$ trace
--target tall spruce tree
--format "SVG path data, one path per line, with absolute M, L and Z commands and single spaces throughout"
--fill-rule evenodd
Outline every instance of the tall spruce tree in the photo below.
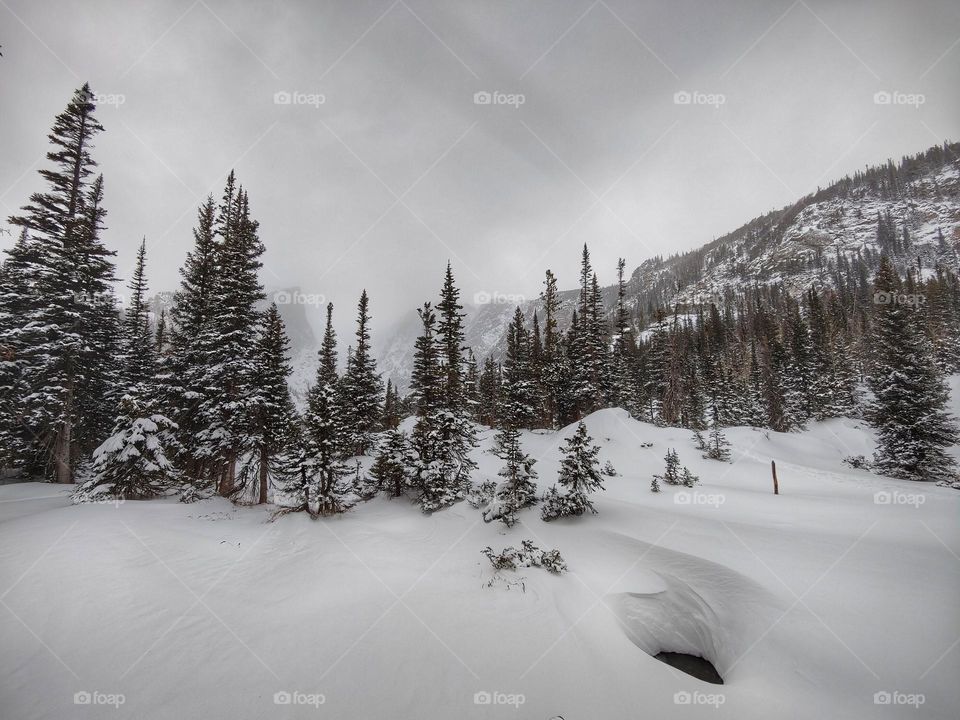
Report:
M 363 290 L 358 305 L 356 346 L 348 357 L 346 369 L 340 385 L 344 426 L 344 441 L 346 449 L 353 455 L 365 455 L 373 443 L 373 436 L 379 427 L 383 390 L 382 381 L 376 369 L 376 362 L 371 352 L 369 324 L 370 320 L 368 294 Z
M 250 401 L 252 426 L 248 432 L 248 444 L 244 451 L 244 460 L 239 477 L 241 485 L 248 487 L 256 482 L 258 503 L 268 503 L 271 476 L 276 474 L 290 461 L 286 454 L 292 449 L 293 439 L 294 410 L 287 382 L 291 370 L 288 359 L 289 342 L 282 319 L 275 303 L 271 303 L 263 318 L 255 353 L 254 393 Z
M 871 361 L 867 378 L 874 400 L 867 417 L 878 434 L 877 467 L 881 472 L 896 477 L 921 480 L 949 477 L 955 475 L 955 462 L 945 449 L 957 442 L 957 425 L 947 411 L 948 392 L 941 372 L 935 362 L 932 348 L 918 321 L 918 314 L 913 306 L 900 302 L 902 282 L 888 257 L 883 255 L 874 282 L 875 296 L 879 301 L 875 307 L 870 352 Z
M 81 446 L 76 428 L 85 426 L 93 411 L 94 421 L 102 419 L 102 406 L 92 405 L 82 392 L 98 367 L 103 375 L 105 356 L 96 357 L 97 348 L 86 345 L 85 334 L 93 333 L 92 324 L 115 321 L 111 314 L 98 312 L 97 302 L 91 300 L 88 290 L 108 287 L 114 267 L 98 239 L 102 209 L 102 181 L 91 187 L 90 177 L 96 164 L 91 155 L 94 137 L 104 129 L 94 116 L 93 92 L 86 83 L 74 95 L 64 111 L 57 116 L 48 138 L 53 148 L 46 154 L 51 166 L 39 171 L 47 189 L 32 194 L 21 215 L 9 217 L 9 222 L 27 231 L 10 258 L 16 266 L 16 281 L 27 291 L 19 303 L 22 313 L 12 329 L 8 327 L 0 343 L 15 352 L 18 382 L 14 384 L 19 396 L 14 402 L 24 469 L 28 472 L 51 476 L 59 483 L 73 483 L 76 459 L 89 449 Z M 110 334 L 108 327 L 96 330 L 103 338 Z
M 265 297 L 258 275 L 264 250 L 258 234 L 259 223 L 251 217 L 248 195 L 236 182 L 232 171 L 228 177 L 216 222 L 218 238 L 216 274 L 212 291 L 212 308 L 210 320 L 203 329 L 199 343 L 206 358 L 203 384 L 207 388 L 201 408 L 204 426 L 200 433 L 201 453 L 221 494 L 230 497 L 237 491 L 236 476 L 238 458 L 250 442 L 249 434 L 255 423 L 253 419 L 256 370 L 256 340 L 261 318 L 257 306 Z

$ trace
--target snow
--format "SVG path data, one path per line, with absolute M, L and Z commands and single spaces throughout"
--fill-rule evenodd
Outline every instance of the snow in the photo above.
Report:
M 427 517 L 405 499 L 377 498 L 340 517 L 312 521 L 301 513 L 270 521 L 271 508 L 234 506 L 220 498 L 184 505 L 172 499 L 71 506 L 66 487 L 32 483 L 0 486 L 0 715 L 15 720 L 78 718 L 552 718 L 603 720 L 607 718 L 955 718 L 960 704 L 960 619 L 956 599 L 960 590 L 960 493 L 952 489 L 882 478 L 843 464 L 844 456 L 872 454 L 872 435 L 859 420 L 832 420 L 791 435 L 731 427 L 732 463 L 702 459 L 689 431 L 640 424 L 618 410 L 602 410 L 585 419 L 591 435 L 618 472 L 593 499 L 599 514 L 543 523 L 537 507 L 522 511 L 514 528 L 488 523 L 465 502 Z M 557 577 L 537 567 L 502 572 L 497 583 L 482 548 L 519 547 L 523 538 L 560 551 L 570 571 Z M 561 431 L 524 433 L 524 448 L 536 458 L 541 490 L 555 483 L 563 441 L 575 431 L 575 425 Z M 710 686 L 652 658 L 660 650 L 701 654 L 716 665 L 726 684 Z M 660 494 L 649 492 L 650 476 L 663 471 L 665 452 L 672 447 L 703 483 L 692 490 L 664 485 Z M 474 480 L 495 479 L 501 462 L 488 453 L 494 432 L 483 430 Z M 873 695 L 886 692 L 923 703 L 919 705 L 876 705 Z M 99 693 L 100 704 L 74 705 L 77 692 Z M 776 460 L 781 494 L 773 496 L 770 460 Z M 475 693 L 495 693 L 500 704 L 475 704 Z M 274 694 L 295 692 L 294 704 L 276 705 Z M 951 378 L 955 401 L 960 380 Z

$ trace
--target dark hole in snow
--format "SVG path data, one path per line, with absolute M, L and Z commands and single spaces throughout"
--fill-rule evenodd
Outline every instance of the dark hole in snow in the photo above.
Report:
M 683 653 L 673 652 L 661 652 L 653 657 L 692 676 L 704 681 L 715 684 L 723 684 L 723 680 L 712 663 L 701 657 Z

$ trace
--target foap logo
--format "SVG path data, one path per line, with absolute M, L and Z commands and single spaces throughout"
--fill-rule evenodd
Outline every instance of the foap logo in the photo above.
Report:
M 721 494 L 717 494 L 694 492 L 683 490 L 674 494 L 674 503 L 680 505 L 706 506 L 711 507 L 718 508 L 725 503 L 725 496 Z
M 324 704 L 326 699 L 324 694 L 316 693 L 307 693 L 299 691 L 279 691 L 274 694 L 273 699 L 274 704 L 279 705 L 289 705 L 312 706 L 316 708 Z
M 93 99 L 94 103 L 99 106 L 111 106 L 118 108 L 126 102 L 125 94 L 110 94 L 94 94 Z
M 125 703 L 125 695 L 117 693 L 106 693 L 98 691 L 81 691 L 74 694 L 73 701 L 75 705 L 86 705 L 111 706 L 118 708 Z
M 725 703 L 725 695 L 718 693 L 706 693 L 699 691 L 690 692 L 686 691 L 679 691 L 673 695 L 673 702 L 677 705 L 711 705 L 717 708 Z
M 917 109 L 926 102 L 925 95 L 918 93 L 907 93 L 899 91 L 891 91 L 881 90 L 873 94 L 873 102 L 877 105 L 897 105 L 913 107 Z
M 473 99 L 474 105 L 504 105 L 511 106 L 517 109 L 525 103 L 525 95 L 520 93 L 506 93 L 498 91 L 479 91 L 474 93 Z
M 926 298 L 924 294 L 906 294 L 887 291 L 875 291 L 873 300 L 874 304 L 883 305 L 904 305 L 916 307 L 925 304 Z
M 877 505 L 909 505 L 915 507 L 925 504 L 925 495 L 917 493 L 908 493 L 897 491 L 879 491 L 874 494 L 874 503 Z
M 298 105 L 311 106 L 316 109 L 327 101 L 324 94 L 318 93 L 307 93 L 296 91 L 279 91 L 273 94 L 273 101 L 275 105 Z
M 719 93 L 706 93 L 694 90 L 694 91 L 681 90 L 674 93 L 673 98 L 674 105 L 700 105 L 711 106 L 717 109 L 726 103 L 726 95 Z
M 921 693 L 906 693 L 898 691 L 884 691 L 877 691 L 873 697 L 874 705 L 886 705 L 909 706 L 917 708 L 925 703 L 925 695 Z
M 501 705 L 510 706 L 517 708 L 525 703 L 525 695 L 518 693 L 508 693 L 497 691 L 479 691 L 474 694 L 473 699 L 475 705 Z
M 298 291 L 279 291 L 273 294 L 273 302 L 278 305 L 298 305 L 321 306 L 326 304 L 325 296 L 321 294 L 305 293 Z
M 499 304 L 520 305 L 526 302 L 526 296 L 518 294 L 503 293 L 496 291 L 491 292 L 485 291 L 480 291 L 474 294 L 474 305 Z

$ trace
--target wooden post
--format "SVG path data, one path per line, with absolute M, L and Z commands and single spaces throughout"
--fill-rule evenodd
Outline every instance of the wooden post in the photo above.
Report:
M 777 474 L 775 461 L 771 460 L 771 467 L 773 482 L 774 494 L 777 495 L 779 494 L 779 490 Z

